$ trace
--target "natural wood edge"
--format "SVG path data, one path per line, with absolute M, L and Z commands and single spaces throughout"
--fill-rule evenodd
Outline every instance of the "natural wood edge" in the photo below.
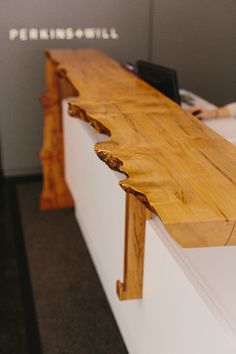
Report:
M 71 104 L 73 103 L 69 102 L 68 107 L 68 112 L 70 116 L 75 118 L 79 118 L 83 121 L 87 122 L 88 123 L 99 133 L 104 134 L 108 136 L 111 136 L 111 132 L 100 122 L 95 119 L 94 119 L 88 115 L 87 114 L 85 110 L 76 104 Z
M 104 134 L 111 137 L 111 133 L 109 129 L 105 127 L 102 123 L 88 115 L 85 110 L 76 103 L 69 102 L 68 107 L 68 112 L 71 117 L 78 118 L 88 123 L 99 133 Z M 122 173 L 127 177 L 129 177 L 128 173 L 126 172 L 122 161 L 118 158 L 109 152 L 100 149 L 100 143 L 96 143 L 94 149 L 98 157 L 109 166 L 112 170 Z M 132 188 L 127 186 L 126 179 L 119 182 L 120 185 L 125 192 L 130 193 L 136 196 L 141 203 L 143 203 L 146 208 L 152 213 L 156 214 L 156 211 L 152 207 L 149 202 L 146 196 L 138 191 Z
M 64 96 L 62 91 L 60 94 L 60 99 L 62 100 L 63 98 L 72 97 L 79 97 L 80 94 L 79 93 L 78 89 L 74 86 L 69 78 L 66 70 L 60 66 L 60 63 L 58 62 L 51 56 L 50 51 L 51 50 L 45 50 L 45 55 L 47 59 L 51 61 L 51 62 L 54 66 L 56 75 L 60 78 L 66 83 L 67 89 L 65 92 Z
M 126 183 L 125 185 L 126 180 L 123 181 L 125 182 L 121 181 L 119 183 L 120 185 L 125 192 L 133 194 L 151 213 L 156 214 L 157 214 L 155 210 L 150 204 L 146 196 L 138 191 L 130 187 L 127 187 Z

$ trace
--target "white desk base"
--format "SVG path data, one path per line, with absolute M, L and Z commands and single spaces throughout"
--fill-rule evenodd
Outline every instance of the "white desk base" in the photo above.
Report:
M 93 132 L 92 128 L 82 121 L 67 116 L 67 107 L 64 103 L 64 127 L 66 179 L 74 199 L 76 210 L 76 216 L 111 307 L 129 352 L 133 354 L 231 354 L 236 353 L 236 283 L 235 279 L 236 259 L 236 247 L 220 248 L 182 249 L 173 241 L 161 223 L 156 217 L 151 221 L 147 221 L 146 236 L 144 278 L 144 295 L 142 300 L 119 301 L 115 291 L 116 280 L 123 278 L 124 228 L 125 194 L 118 184 L 118 180 L 125 177 L 112 171 L 101 161 L 97 157 L 93 150 L 95 142 L 107 138 Z M 96 186 L 93 182 L 96 175 Z

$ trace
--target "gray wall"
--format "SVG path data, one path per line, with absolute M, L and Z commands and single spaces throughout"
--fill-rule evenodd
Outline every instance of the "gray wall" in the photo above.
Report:
M 27 0 L 0 1 L 0 39 L 1 45 L 0 68 L 1 85 L 0 106 L 0 129 L 1 135 L 0 139 L 2 154 L 2 162 L 5 175 L 11 175 L 32 173 L 40 170 L 40 163 L 38 155 L 42 142 L 42 132 L 43 114 L 39 99 L 44 90 L 44 62 L 43 49 L 48 48 L 63 48 L 98 47 L 120 61 L 132 61 L 139 57 L 148 55 L 149 2 L 144 2 L 140 0 L 56 0 L 43 0 L 39 1 Z M 119 35 L 118 39 L 86 39 L 36 41 L 9 41 L 9 28 L 33 28 L 101 27 L 115 27 Z
M 153 41 L 152 60 L 158 63 L 178 69 L 179 80 L 182 87 L 193 91 L 219 105 L 236 100 L 236 0 L 177 0 L 153 0 L 153 11 L 154 15 L 153 28 Z

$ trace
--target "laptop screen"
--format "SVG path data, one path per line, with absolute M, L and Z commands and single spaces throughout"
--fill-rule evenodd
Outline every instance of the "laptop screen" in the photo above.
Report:
M 140 60 L 136 62 L 137 68 L 137 73 L 139 77 L 152 86 L 177 103 L 180 104 L 179 86 L 178 85 L 177 73 L 175 70 L 145 61 Z

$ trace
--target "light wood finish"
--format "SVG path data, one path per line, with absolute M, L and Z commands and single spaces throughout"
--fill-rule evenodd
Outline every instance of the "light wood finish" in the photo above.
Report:
M 142 203 L 133 195 L 129 193 L 126 193 L 126 207 L 125 230 L 125 244 L 124 267 L 124 282 L 117 281 L 117 293 L 120 300 L 137 299 L 142 298 L 143 284 L 144 255 L 145 233 L 146 213 L 146 209 Z
M 236 221 L 236 148 L 214 132 L 190 114 L 185 112 L 177 105 L 142 81 L 129 73 L 113 60 L 98 50 L 88 49 L 79 50 L 50 50 L 49 55 L 58 63 L 57 70 L 62 73 L 79 93 L 79 98 L 71 100 L 69 111 L 71 115 L 87 121 L 99 132 L 106 133 L 111 139 L 96 144 L 95 149 L 97 155 L 113 169 L 124 173 L 127 177 L 119 183 L 125 191 L 132 193 L 148 208 L 159 217 L 173 238 L 181 245 L 185 247 L 220 246 L 236 243 L 235 237 L 231 239 Z
M 67 207 L 73 206 L 73 200 L 64 179 L 64 160 L 63 137 L 61 107 L 61 99 L 70 96 L 75 96 L 76 92 L 68 82 L 57 74 L 56 69 L 56 65 L 48 56 L 46 59 L 46 93 L 41 99 L 44 109 L 44 140 L 40 155 L 42 161 L 44 181 L 43 182 L 43 190 L 41 194 L 40 203 L 41 209 L 47 209 Z

